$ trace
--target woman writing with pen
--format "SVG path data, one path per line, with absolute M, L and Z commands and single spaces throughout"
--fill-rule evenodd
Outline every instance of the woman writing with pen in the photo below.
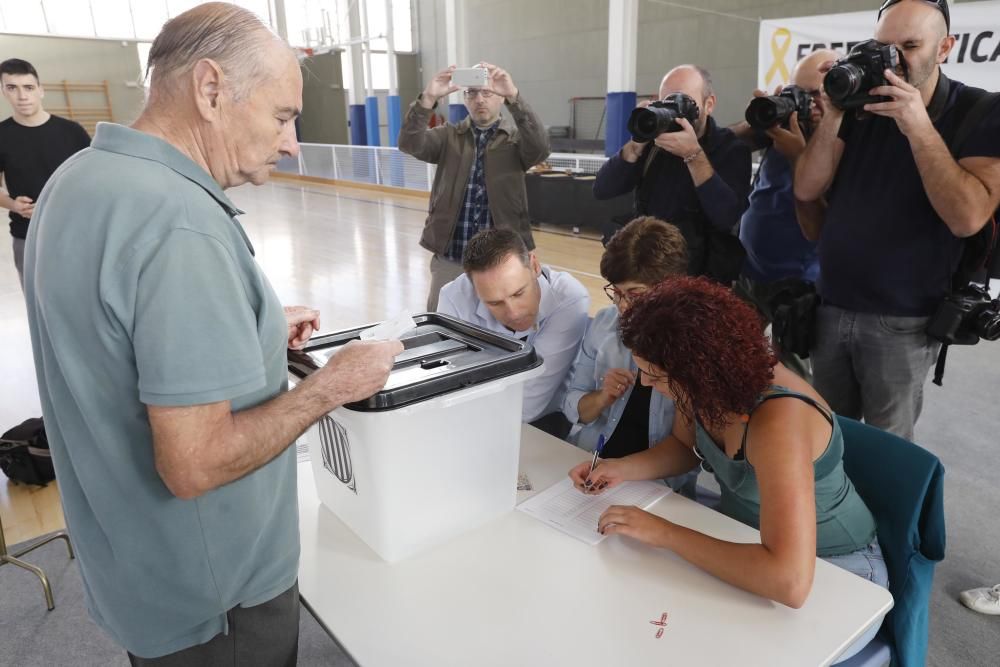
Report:
M 810 593 L 817 556 L 886 587 L 889 581 L 879 548 L 873 516 L 855 490 L 842 465 L 843 439 L 837 422 L 826 403 L 809 384 L 777 362 L 755 312 L 728 289 L 701 278 L 671 277 L 636 299 L 621 318 L 622 339 L 633 355 L 644 385 L 674 400 L 677 410 L 671 435 L 654 447 L 616 460 L 599 459 L 592 473 L 589 459 L 569 472 L 578 489 L 595 494 L 628 480 L 655 479 L 684 473 L 703 463 L 715 476 L 722 490 L 721 512 L 760 530 L 761 544 L 729 543 L 681 526 L 634 507 L 612 506 L 599 518 L 598 530 L 604 534 L 621 534 L 658 547 L 670 549 L 688 561 L 735 586 L 792 607 L 801 607 Z M 851 647 L 861 649 L 869 637 Z
M 653 217 L 641 217 L 632 221 L 614 235 L 608 243 L 600 263 L 601 275 L 610 282 L 603 289 L 613 303 L 596 314 L 590 324 L 570 373 L 568 390 L 562 406 L 563 413 L 574 426 L 567 438 L 581 449 L 596 452 L 599 448 L 603 459 L 617 458 L 652 447 L 668 436 L 671 430 L 674 413 L 673 400 L 639 383 L 637 369 L 631 354 L 621 341 L 619 330 L 619 317 L 633 299 L 668 276 L 685 274 L 688 263 L 685 240 L 677 228 Z M 696 473 L 667 481 L 675 489 L 693 498 Z M 598 446 L 599 440 L 604 442 L 604 448 Z

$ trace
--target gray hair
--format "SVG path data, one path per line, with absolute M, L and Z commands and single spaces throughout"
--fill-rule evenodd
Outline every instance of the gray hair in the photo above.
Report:
M 210 2 L 195 7 L 169 20 L 163 27 L 151 46 L 147 62 L 147 72 L 151 74 L 151 91 L 169 87 L 178 76 L 188 73 L 200 59 L 212 59 L 222 69 L 234 98 L 238 100 L 244 98 L 265 73 L 267 66 L 261 47 L 269 41 L 279 39 L 253 12 L 233 4 L 221 2 Z
M 709 71 L 705 68 L 699 65 L 691 65 L 698 72 L 702 79 L 703 83 L 702 89 L 703 91 L 703 97 L 706 99 L 714 94 L 714 87 L 712 77 Z

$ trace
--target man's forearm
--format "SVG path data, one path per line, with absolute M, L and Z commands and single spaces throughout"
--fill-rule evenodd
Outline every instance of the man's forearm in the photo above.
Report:
M 925 191 L 934 209 L 955 236 L 960 237 L 971 236 L 980 230 L 993 213 L 994 209 L 991 205 L 991 193 L 983 182 L 956 162 L 942 138 L 936 131 L 930 131 L 909 140 Z
M 794 195 L 798 201 L 814 201 L 825 195 L 832 184 L 842 153 L 842 143 L 838 136 L 842 118 L 828 113 L 821 121 L 795 165 L 794 178 Z
M 185 424 L 177 424 L 170 413 L 181 414 L 204 425 L 204 434 L 200 441 L 192 439 L 183 453 L 157 447 L 157 468 L 171 492 L 182 498 L 192 498 L 239 479 L 264 465 L 280 454 L 315 421 L 344 402 L 344 397 L 326 392 L 315 375 L 303 381 L 293 389 L 255 407 L 240 412 L 229 412 L 228 402 L 190 408 L 149 408 L 158 413 L 161 418 L 151 419 L 154 441 L 179 441 Z
M 4 190 L 0 189 L 0 207 L 10 210 L 13 209 L 15 204 L 14 199 L 10 197 L 8 193 Z
M 716 173 L 707 155 L 703 149 L 699 149 L 697 155 L 690 159 L 691 156 L 685 156 L 687 166 L 693 181 L 696 188 L 708 181 Z
M 427 127 L 432 112 L 433 104 L 429 109 L 423 105 L 423 93 L 420 100 L 411 104 L 404 117 L 397 141 L 399 150 L 425 162 L 436 162 L 440 146 L 431 137 L 432 130 Z
M 825 220 L 826 206 L 824 201 L 822 199 L 809 202 L 795 201 L 795 209 L 796 217 L 803 235 L 807 240 L 815 242 L 819 240 L 822 228 Z

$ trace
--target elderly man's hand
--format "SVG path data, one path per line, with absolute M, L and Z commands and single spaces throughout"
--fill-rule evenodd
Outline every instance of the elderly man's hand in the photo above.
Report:
M 403 351 L 404 347 L 399 340 L 381 341 L 355 341 L 345 344 L 314 377 L 326 384 L 331 395 L 338 396 L 338 403 L 343 404 L 363 400 L 373 395 L 385 386 L 394 363 L 394 358 Z
M 891 85 L 881 86 L 871 89 L 869 94 L 890 97 L 890 101 L 866 104 L 863 109 L 877 115 L 893 118 L 896 122 L 901 132 L 908 137 L 916 136 L 928 132 L 934 131 L 933 125 L 929 117 L 920 91 L 890 70 L 886 69 L 884 74 Z
M 657 136 L 654 142 L 660 148 L 672 154 L 682 158 L 686 158 L 699 152 L 701 147 L 694 129 L 688 120 L 680 117 L 677 121 L 682 129 L 676 132 L 666 132 Z
M 288 325 L 288 335 L 287 344 L 290 349 L 301 349 L 311 337 L 314 331 L 318 330 L 320 326 L 319 311 L 303 306 L 284 307 L 285 314 Z
M 478 65 L 486 68 L 488 72 L 491 89 L 496 93 L 502 96 L 510 103 L 516 100 L 518 93 L 517 87 L 515 86 L 509 73 L 497 66 L 486 62 L 482 62 Z

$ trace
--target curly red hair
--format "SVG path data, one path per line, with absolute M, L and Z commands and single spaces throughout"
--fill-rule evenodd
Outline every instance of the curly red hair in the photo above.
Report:
M 622 341 L 633 353 L 663 370 L 670 390 L 677 398 L 678 408 L 686 415 L 710 427 L 722 427 L 732 414 L 744 414 L 753 408 L 758 398 L 771 383 L 777 358 L 762 331 L 762 322 L 756 311 L 727 288 L 704 278 L 677 276 L 668 278 L 636 299 L 621 318 Z

